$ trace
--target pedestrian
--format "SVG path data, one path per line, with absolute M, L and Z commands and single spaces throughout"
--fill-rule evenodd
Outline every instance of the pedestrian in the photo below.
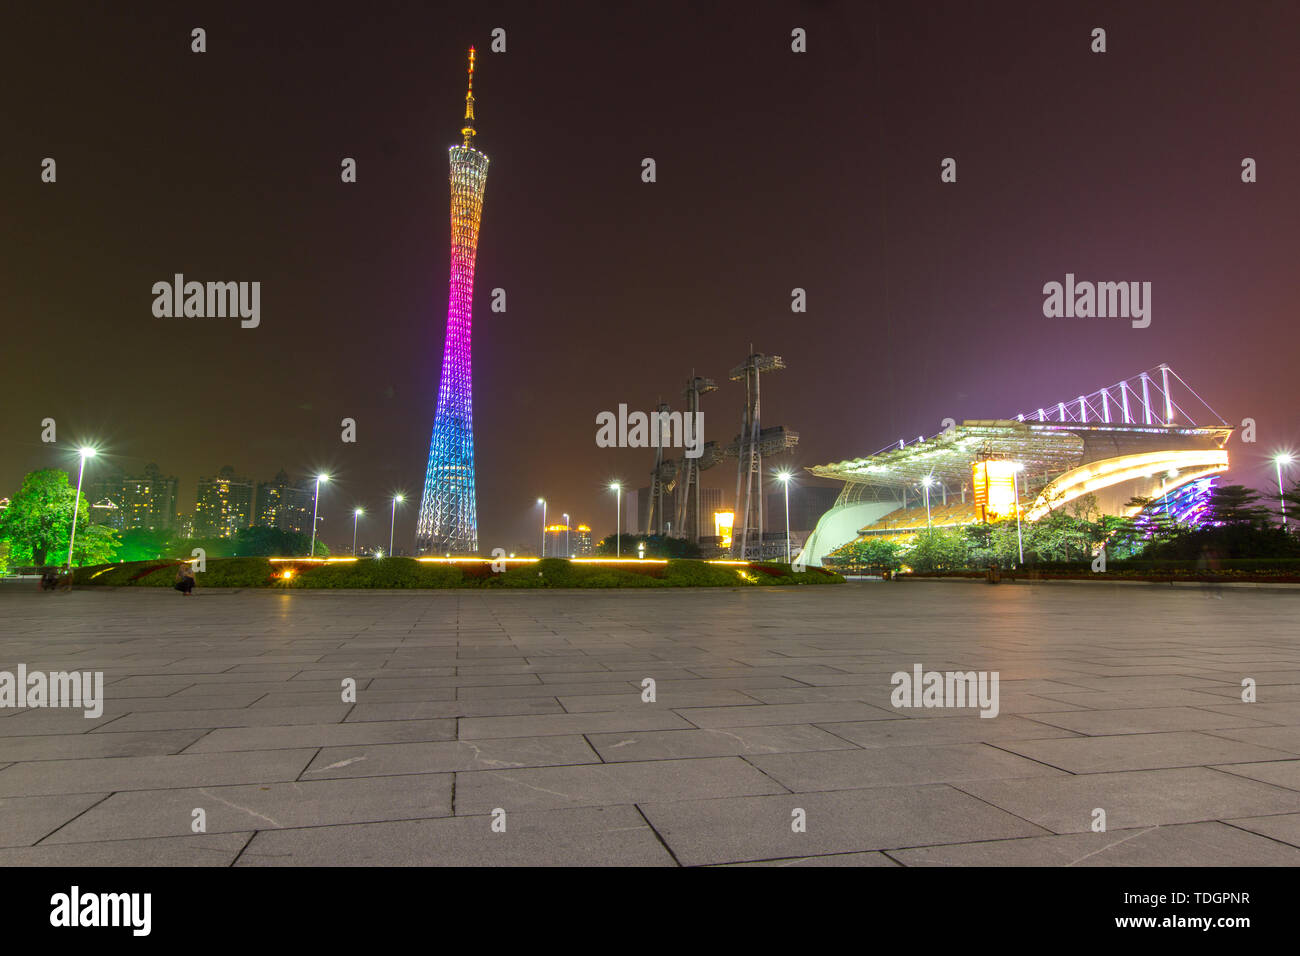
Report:
M 178 568 L 174 587 L 184 595 L 189 597 L 195 585 L 195 579 L 193 569 L 189 562 L 183 562 Z

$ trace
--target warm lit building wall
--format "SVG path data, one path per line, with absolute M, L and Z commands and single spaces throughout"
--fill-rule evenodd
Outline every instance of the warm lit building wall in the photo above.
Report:
M 307 479 L 292 483 L 282 469 L 271 481 L 259 483 L 257 487 L 256 502 L 253 524 L 310 535 L 312 511 L 314 500 L 314 481 Z
M 175 476 L 163 476 L 157 465 L 151 463 L 139 475 L 131 476 L 119 471 L 110 471 L 90 483 L 85 494 L 94 508 L 92 520 L 123 531 L 135 529 L 158 531 L 175 529 L 176 523 L 177 493 L 178 480 Z
M 238 531 L 249 526 L 252 515 L 254 492 L 254 484 L 248 479 L 235 476 L 232 468 L 226 466 L 216 477 L 203 477 L 199 479 L 194 514 L 195 535 L 201 537 L 231 537 Z

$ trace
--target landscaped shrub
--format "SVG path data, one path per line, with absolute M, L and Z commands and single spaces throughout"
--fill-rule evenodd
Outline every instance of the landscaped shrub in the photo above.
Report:
M 139 579 L 160 569 L 171 569 L 170 573 L 175 575 L 175 568 L 180 562 L 172 561 L 149 560 L 117 564 L 107 564 L 74 568 L 74 584 L 89 584 L 105 586 L 126 586 L 138 583 Z
M 381 559 L 319 565 L 307 564 L 292 567 L 292 577 L 281 579 L 284 586 L 298 588 L 446 588 L 460 586 L 462 577 L 461 569 L 454 565 L 423 563 L 411 558 L 401 557 L 388 557 Z M 281 575 L 291 567 L 281 564 Z
M 272 582 L 274 570 L 272 565 L 266 558 L 254 557 L 211 559 L 206 561 L 206 570 L 195 573 L 196 587 L 240 588 L 263 587 Z M 141 586 L 170 587 L 175 584 L 176 569 L 180 562 L 173 562 L 141 577 L 132 583 Z
M 515 565 L 500 573 L 493 572 L 489 563 L 441 564 L 400 557 L 320 564 L 294 560 L 272 562 L 262 557 L 208 558 L 205 571 L 196 574 L 197 587 L 230 588 L 269 587 L 320 589 L 395 589 L 484 587 L 549 588 L 739 587 L 759 585 L 843 582 L 841 576 L 814 567 L 797 574 L 787 565 L 714 565 L 695 559 L 670 559 L 666 564 L 648 561 L 613 564 L 577 563 L 555 558 Z M 76 569 L 76 583 L 92 585 L 170 587 L 175 583 L 176 569 L 183 562 L 154 560 L 120 564 L 90 566 Z
M 746 569 L 732 565 L 711 565 L 699 560 L 679 559 L 668 561 L 662 579 L 666 585 L 677 587 L 733 587 L 748 586 L 749 581 L 738 572 Z
M 843 583 L 847 582 L 844 576 L 832 570 L 816 567 L 810 567 L 802 572 L 792 573 L 791 577 L 795 583 L 802 585 L 816 585 Z
M 661 587 L 665 586 L 660 579 L 651 574 L 640 571 L 617 568 L 605 568 L 597 567 L 586 569 L 588 573 L 581 579 L 580 587 L 589 588 Z

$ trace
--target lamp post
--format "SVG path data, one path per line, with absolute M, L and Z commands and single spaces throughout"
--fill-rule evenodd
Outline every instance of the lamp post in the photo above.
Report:
M 71 585 L 71 579 L 76 526 L 79 510 L 79 504 L 86 460 L 96 455 L 96 449 L 84 445 L 79 451 L 80 462 L 76 497 L 74 501 L 74 512 L 70 535 L 68 562 L 69 588 Z
M 388 553 L 391 556 L 393 552 L 394 536 L 395 530 L 395 510 L 398 503 L 404 502 L 404 495 L 399 493 L 394 496 L 392 500 L 392 516 L 390 522 L 390 545 Z
M 616 493 L 616 557 L 621 556 L 621 483 L 614 482 L 608 487 Z
M 567 557 L 572 557 L 570 541 L 570 518 L 569 514 L 565 513 L 563 515 L 565 521 L 566 539 L 566 545 L 565 552 Z
M 1023 553 L 1023 542 L 1021 528 L 1021 521 L 1020 508 L 1018 494 L 1018 483 L 1015 479 L 1015 475 L 1013 473 L 1013 491 L 1015 500 L 1015 504 L 1017 527 L 1017 533 L 1019 556 L 1019 565 L 1023 566 L 1024 562 Z M 1017 465 L 1014 471 L 1018 472 L 1023 469 L 1023 465 Z
M 931 520 L 930 499 L 929 491 L 934 480 L 932 476 L 928 475 L 923 480 L 923 484 L 924 496 L 927 514 L 927 529 L 932 526 Z
M 789 513 L 789 484 L 792 477 L 791 473 L 787 471 L 783 471 L 778 473 L 776 477 L 781 481 L 784 487 L 784 494 L 786 533 L 786 563 L 789 564 L 791 560 L 790 524 Z
M 1274 457 L 1274 461 L 1276 468 L 1277 478 L 1279 489 L 1279 498 L 1281 506 L 1282 524 L 1283 529 L 1286 530 L 1287 526 L 1287 521 L 1283 483 L 1281 469 L 1283 464 L 1290 465 L 1294 459 L 1292 455 L 1284 453 Z
M 356 508 L 354 511 L 354 532 L 352 550 L 352 555 L 355 559 L 357 553 L 356 549 L 357 527 L 359 518 L 365 511 L 361 508 Z
M 309 557 L 314 557 L 314 548 L 316 537 L 319 492 L 321 483 L 327 483 L 330 475 L 324 474 L 316 476 L 315 486 L 312 533 L 310 553 Z
M 546 521 L 547 503 L 544 498 L 538 498 L 536 503 L 542 506 L 543 510 L 541 544 L 541 549 L 540 556 L 545 559 L 546 527 Z

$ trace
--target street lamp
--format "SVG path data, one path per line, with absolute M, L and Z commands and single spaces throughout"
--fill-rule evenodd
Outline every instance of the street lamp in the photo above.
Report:
M 329 481 L 329 474 L 321 474 L 316 477 L 315 486 L 312 533 L 310 557 L 314 557 L 314 548 L 316 537 L 316 532 L 319 494 L 320 485 Z
M 82 485 L 86 460 L 96 455 L 96 449 L 84 445 L 79 451 L 80 461 L 76 497 L 74 501 L 74 512 L 71 528 L 68 559 L 69 588 L 71 585 L 71 579 L 76 526 L 78 516 Z
M 395 510 L 398 503 L 404 502 L 404 495 L 399 493 L 392 498 L 392 515 L 390 523 L 390 546 L 388 552 L 389 556 L 393 553 L 393 549 L 395 526 Z
M 781 481 L 784 487 L 786 532 L 786 563 L 789 564 L 791 560 L 790 526 L 789 511 L 789 484 L 792 477 L 791 473 L 787 471 L 778 472 L 776 476 L 780 482 Z
M 1287 453 L 1283 453 L 1275 456 L 1274 461 L 1276 468 L 1279 491 L 1279 498 L 1281 506 L 1282 524 L 1284 531 L 1287 526 L 1287 520 L 1285 506 L 1285 501 L 1281 469 L 1283 464 L 1290 465 L 1294 460 L 1293 456 Z
M 621 493 L 622 487 L 620 482 L 614 482 L 609 485 L 609 489 L 616 492 L 616 557 L 621 556 Z
M 924 497 L 927 514 L 927 529 L 932 526 L 931 520 L 930 499 L 929 491 L 935 481 L 932 475 L 927 475 L 923 480 Z
M 566 539 L 566 543 L 565 554 L 572 558 L 572 553 L 570 549 L 570 518 L 569 514 L 565 513 L 563 515 L 565 521 Z
M 1019 503 L 1018 492 L 1019 483 L 1016 479 L 1016 475 L 1013 473 L 1012 479 L 1017 525 L 1017 533 L 1019 556 L 1019 565 L 1024 566 L 1023 547 L 1023 541 L 1021 529 L 1021 511 Z M 1014 467 L 1014 472 L 1018 473 L 1024 469 L 1024 464 L 1017 463 Z
M 358 520 L 361 515 L 364 514 L 364 510 L 358 507 L 354 511 L 354 532 L 352 550 L 352 555 L 355 559 L 357 553 L 356 549 L 357 527 Z
M 542 506 L 543 510 L 541 546 L 540 556 L 545 559 L 546 527 L 546 515 L 547 503 L 544 498 L 538 498 L 536 503 Z

